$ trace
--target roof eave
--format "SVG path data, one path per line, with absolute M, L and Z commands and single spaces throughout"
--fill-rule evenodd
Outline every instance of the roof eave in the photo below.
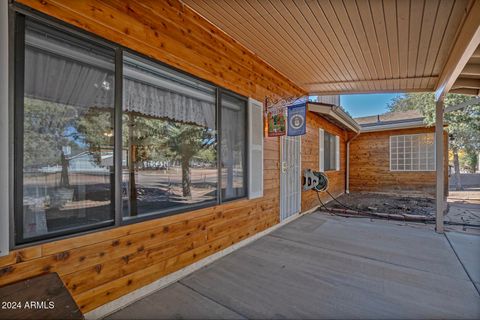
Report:
M 309 111 L 319 114 L 333 120 L 338 124 L 344 128 L 348 130 L 352 131 L 356 133 L 360 132 L 361 128 L 354 119 L 349 116 L 343 109 L 337 106 L 327 104 L 311 102 L 308 102 L 307 106 Z
M 382 124 L 370 126 L 362 126 L 360 132 L 360 133 L 373 132 L 392 130 L 406 129 L 427 127 L 428 125 L 423 122 L 423 120 L 419 120 L 415 121 L 398 123 Z

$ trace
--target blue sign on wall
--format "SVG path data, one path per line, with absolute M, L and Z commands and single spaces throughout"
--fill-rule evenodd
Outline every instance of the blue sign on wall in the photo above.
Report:
M 292 105 L 288 107 L 288 133 L 287 131 L 288 136 L 293 136 L 304 135 L 306 132 L 306 104 L 304 101 L 303 103 Z

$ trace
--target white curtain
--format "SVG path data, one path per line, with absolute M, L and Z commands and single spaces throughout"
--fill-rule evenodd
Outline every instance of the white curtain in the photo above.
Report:
M 88 64 L 69 59 L 36 49 L 27 46 L 25 53 L 25 68 L 29 71 L 25 78 L 25 96 L 31 98 L 80 107 L 103 107 L 112 108 L 114 95 L 113 84 L 114 75 L 112 71 L 92 66 Z
M 136 112 L 152 117 L 165 118 L 186 123 L 193 123 L 205 127 L 215 129 L 215 104 L 163 89 L 159 87 L 130 79 L 126 78 L 124 81 L 124 100 L 123 107 L 125 111 Z
M 112 69 L 98 67 L 102 62 L 97 58 L 95 62 L 79 60 L 84 56 L 78 53 L 75 60 L 70 57 L 73 53 L 56 54 L 27 44 L 27 49 L 25 53 L 25 66 L 29 73 L 25 78 L 25 93 L 27 97 L 84 108 L 96 107 L 101 108 L 112 108 L 114 104 L 114 73 Z M 147 116 L 161 118 L 166 118 L 176 121 L 195 124 L 214 129 L 215 125 L 215 114 L 214 93 L 211 94 L 213 102 L 201 100 L 194 97 L 152 84 L 132 78 L 125 78 L 123 85 L 123 111 L 134 112 Z M 111 62 L 105 60 L 105 66 L 111 66 Z

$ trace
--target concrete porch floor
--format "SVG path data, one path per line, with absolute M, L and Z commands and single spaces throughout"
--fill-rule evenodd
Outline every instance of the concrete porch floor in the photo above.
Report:
M 250 318 L 257 319 L 359 318 L 378 319 L 465 318 L 480 319 L 480 296 L 473 282 L 479 287 L 480 275 L 480 236 L 450 233 L 446 236 L 434 233 L 431 229 L 378 220 L 332 217 L 319 212 L 304 216 L 274 232 L 167 287 L 144 298 L 109 316 L 109 319 L 236 319 Z

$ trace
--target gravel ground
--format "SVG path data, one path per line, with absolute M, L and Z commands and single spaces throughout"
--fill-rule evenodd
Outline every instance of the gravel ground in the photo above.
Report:
M 471 187 L 461 191 L 450 191 L 448 199 L 449 207 L 449 211 L 444 220 L 457 223 L 463 223 L 473 225 L 480 225 L 480 187 Z M 480 232 L 480 228 L 474 228 L 466 226 L 462 227 L 456 226 L 454 231 L 460 231 L 479 234 Z
M 338 201 L 350 208 L 354 210 L 366 211 L 383 213 L 396 214 L 431 215 L 435 215 L 435 200 L 426 198 L 414 197 L 406 197 L 382 194 L 370 193 L 350 193 L 349 195 L 345 194 L 337 198 Z M 344 207 L 332 199 L 327 206 L 327 207 L 344 209 Z
M 338 197 L 337 200 L 353 210 L 393 214 L 401 214 L 424 215 L 431 217 L 435 217 L 435 200 L 426 198 L 416 197 L 405 197 L 392 195 L 360 192 L 361 193 L 352 193 Z M 444 230 L 450 231 L 463 232 L 475 234 L 480 234 L 480 216 L 480 187 L 466 189 L 463 191 L 450 191 L 448 199 L 448 212 L 444 218 L 447 223 Z M 326 205 L 331 208 L 345 209 L 346 208 L 333 200 Z M 464 225 L 457 225 L 447 224 L 449 223 L 464 224 Z

